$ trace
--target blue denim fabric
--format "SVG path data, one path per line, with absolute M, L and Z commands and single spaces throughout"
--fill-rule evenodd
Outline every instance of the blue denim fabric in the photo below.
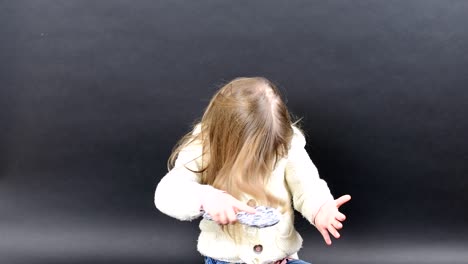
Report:
M 208 257 L 205 256 L 204 258 L 205 260 L 205 264 L 231 264 L 228 262 L 218 260 Z M 241 263 L 235 263 L 238 264 L 243 264 Z
M 228 262 L 226 262 L 218 260 L 208 257 L 205 256 L 204 258 L 205 260 L 205 264 L 231 264 Z M 311 263 L 300 260 L 296 260 L 297 259 L 293 260 L 289 260 L 288 259 L 287 264 L 311 264 Z M 237 264 L 244 264 L 242 263 L 234 263 Z
M 311 263 L 303 261 L 304 260 L 288 260 L 287 263 L 290 264 L 311 264 Z

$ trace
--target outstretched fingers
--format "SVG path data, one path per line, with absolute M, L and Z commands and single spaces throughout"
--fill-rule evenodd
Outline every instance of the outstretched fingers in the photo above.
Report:
M 317 228 L 323 237 L 327 245 L 333 244 L 330 238 L 330 234 L 337 239 L 342 235 L 337 231 L 343 228 L 342 220 L 343 222 L 347 217 L 339 211 L 338 208 L 352 199 L 350 195 L 344 195 L 335 200 L 335 204 L 331 203 L 325 204 L 319 211 L 318 215 L 316 217 L 315 222 Z
M 326 228 L 320 228 L 318 229 L 322 236 L 323 236 L 324 240 L 327 245 L 331 245 L 332 243 L 328 232 Z
M 341 222 L 346 220 L 346 216 L 342 213 L 338 212 L 335 218 L 339 221 L 341 221 Z
M 327 245 L 331 245 L 332 243 L 331 239 L 330 234 L 334 237 L 338 239 L 341 236 L 337 230 L 338 228 L 337 228 L 331 224 L 329 226 L 323 227 L 318 228 L 318 229 L 322 236 L 324 240 Z
M 347 202 L 351 200 L 351 196 L 349 195 L 344 195 L 335 200 L 336 202 L 336 207 L 338 208 Z
M 329 234 L 331 234 L 336 238 L 338 239 L 340 236 L 339 232 L 336 229 L 332 224 L 330 224 L 327 229 L 329 230 L 327 231 L 331 233 Z
M 338 230 L 342 228 L 343 226 L 341 222 L 335 220 L 335 221 L 332 222 L 333 227 Z

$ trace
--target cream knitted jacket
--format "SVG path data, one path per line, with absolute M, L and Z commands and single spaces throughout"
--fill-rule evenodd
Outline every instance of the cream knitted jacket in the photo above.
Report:
M 223 233 L 219 225 L 212 221 L 202 219 L 199 225 L 201 232 L 198 239 L 197 249 L 202 255 L 229 262 L 253 264 L 263 264 L 270 263 L 288 256 L 297 257 L 297 253 L 302 245 L 302 238 L 294 227 L 294 215 L 292 210 L 286 210 L 281 219 L 279 223 L 273 226 L 264 228 L 244 227 L 246 242 L 242 244 L 235 244 L 227 235 Z M 294 133 L 288 155 L 279 161 L 272 174 L 268 186 L 269 190 L 277 196 L 286 200 L 292 201 L 293 208 L 300 212 L 310 223 L 314 225 L 314 219 L 320 208 L 326 202 L 333 199 L 326 182 L 319 177 L 318 172 L 304 148 L 306 143 L 304 136 L 297 128 L 293 127 Z M 192 144 L 181 151 L 175 163 L 175 167 L 164 176 L 157 186 L 155 193 L 155 205 L 163 213 L 180 220 L 192 220 L 201 216 L 200 210 L 201 206 L 200 193 L 208 191 L 217 191 L 212 186 L 200 184 L 199 175 L 190 171 L 186 167 L 196 170 L 200 169 L 200 157 L 202 150 L 201 145 Z M 257 245 L 262 245 L 262 251 L 258 252 L 253 249 Z M 251 198 L 246 195 L 241 200 L 246 202 Z

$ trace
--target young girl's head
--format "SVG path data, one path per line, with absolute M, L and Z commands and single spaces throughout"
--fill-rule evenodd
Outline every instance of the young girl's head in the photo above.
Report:
M 288 201 L 280 201 L 271 193 L 266 188 L 269 179 L 279 159 L 287 155 L 293 133 L 291 117 L 275 85 L 263 77 L 244 77 L 232 80 L 215 93 L 205 111 L 200 123 L 195 125 L 194 130 L 183 138 L 173 152 L 169 161 L 169 168 L 173 167 L 177 155 L 183 147 L 198 140 L 203 146 L 202 165 L 200 172 L 202 184 L 208 184 L 225 191 L 239 199 L 245 193 L 256 199 L 258 205 L 265 205 L 277 207 Z

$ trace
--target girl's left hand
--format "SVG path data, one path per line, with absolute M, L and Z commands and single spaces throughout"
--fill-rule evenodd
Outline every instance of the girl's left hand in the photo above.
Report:
M 341 222 L 345 220 L 346 216 L 337 210 L 339 207 L 351 199 L 351 195 L 345 195 L 335 200 L 330 201 L 324 204 L 319 210 L 315 218 L 315 225 L 316 227 L 322 235 L 327 245 L 331 245 L 332 243 L 328 232 L 336 238 L 341 237 L 337 230 L 341 229 L 343 226 Z

